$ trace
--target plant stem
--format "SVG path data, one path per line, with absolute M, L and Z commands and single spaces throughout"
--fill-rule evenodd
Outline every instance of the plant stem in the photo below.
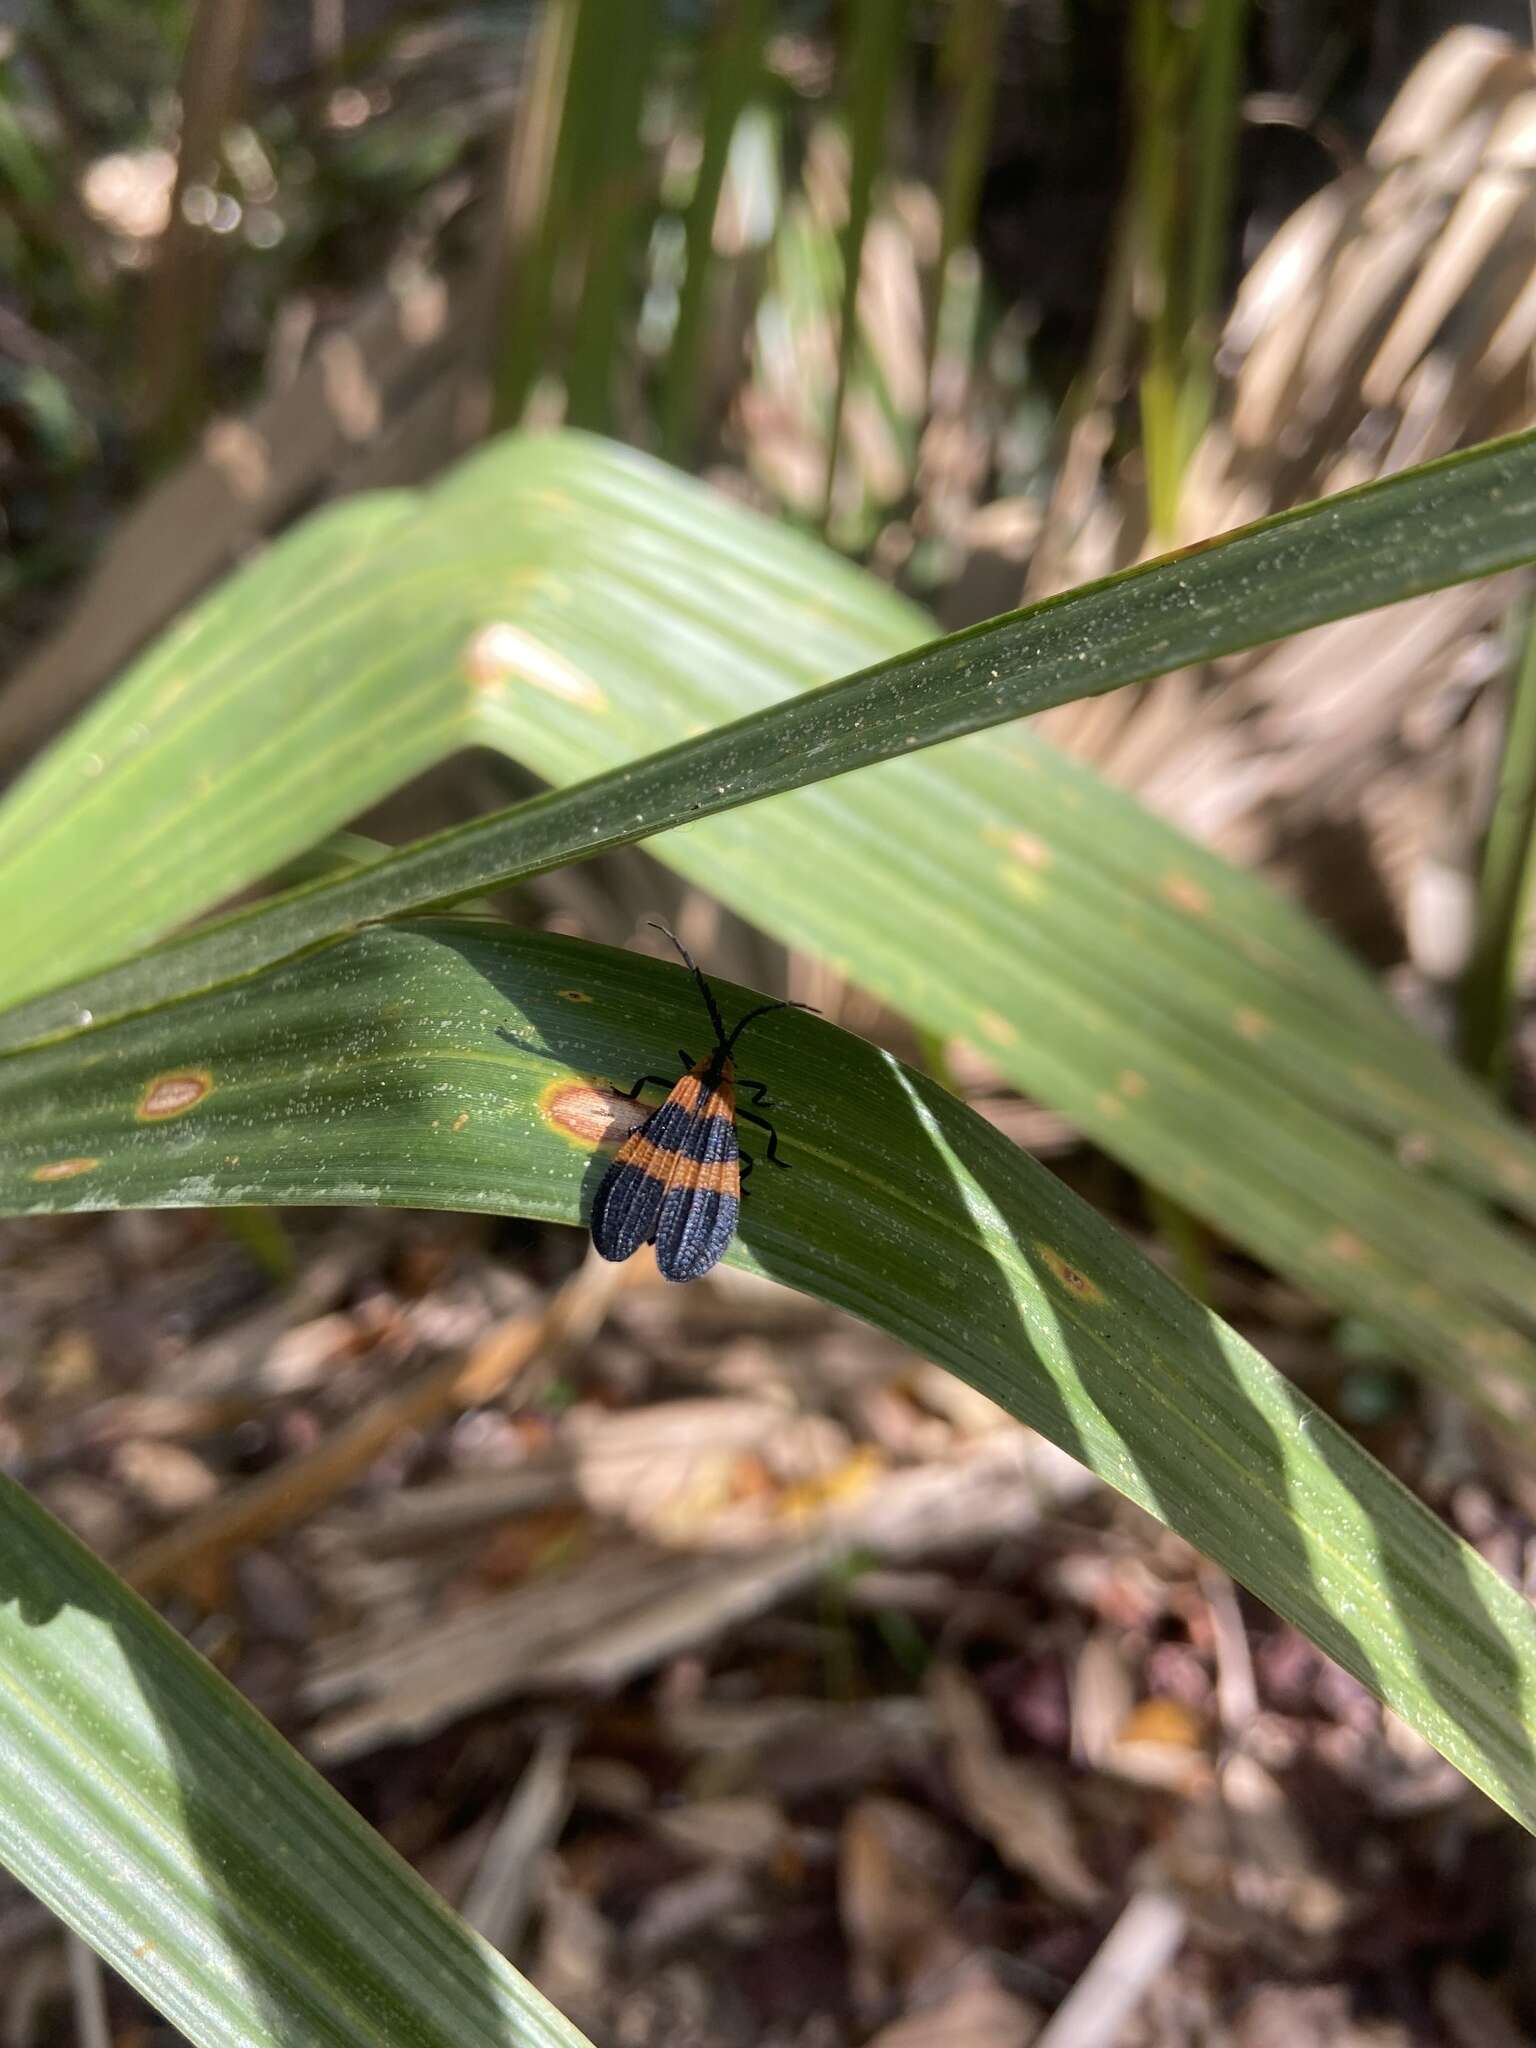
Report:
M 906 41 L 908 0 L 859 0 L 854 10 L 849 65 L 851 72 L 850 155 L 848 213 L 843 236 L 843 281 L 836 381 L 829 424 L 823 500 L 823 525 L 831 519 L 842 420 L 852 361 L 858 338 L 857 307 L 864 241 L 872 209 L 874 185 L 883 159 L 892 93 Z
M 1516 1000 L 1521 941 L 1531 886 L 1536 827 L 1536 607 L 1526 601 L 1521 629 L 1523 644 L 1513 683 L 1498 785 L 1483 849 L 1474 944 L 1461 991 L 1460 1048 L 1463 1062 L 1502 1092 L 1508 1073 L 1510 1026 Z
M 689 452 L 697 426 L 704 383 L 700 361 L 713 260 L 713 230 L 733 137 L 742 112 L 762 78 L 762 48 L 769 21 L 768 0 L 736 0 L 718 23 L 704 68 L 701 158 L 685 220 L 685 268 L 662 402 L 662 447 L 669 461 L 682 462 Z
M 501 237 L 490 263 L 491 325 L 490 355 L 494 425 L 514 426 L 520 418 L 547 342 L 555 272 L 565 214 L 564 198 L 569 184 L 568 145 L 563 145 L 571 74 L 581 22 L 580 0 L 548 0 L 537 30 L 527 87 L 513 120 L 498 221 L 490 232 Z
M 661 18 L 661 10 L 640 6 L 591 10 L 592 23 L 600 25 L 601 39 L 585 39 L 577 54 L 590 60 L 573 76 L 567 123 L 579 93 L 584 119 L 573 135 L 573 218 L 581 222 L 584 245 L 580 298 L 568 311 L 573 331 L 567 380 L 567 420 L 598 433 L 610 430 L 615 368 L 620 355 L 626 298 L 631 282 L 633 245 L 645 202 L 645 153 L 639 129 Z
M 1196 30 L 1187 29 L 1166 0 L 1139 0 L 1133 20 L 1133 76 L 1138 138 L 1132 170 L 1132 198 L 1138 254 L 1136 304 L 1147 338 L 1140 392 L 1149 528 L 1160 539 L 1175 539 L 1183 472 L 1212 414 L 1215 392 L 1214 357 L 1228 236 L 1248 0 L 1204 0 Z M 1192 123 L 1191 145 L 1181 139 Z
M 943 65 L 950 102 L 950 127 L 942 178 L 941 244 L 935 274 L 931 313 L 926 336 L 926 374 L 930 406 L 934 357 L 941 328 L 951 259 L 974 235 L 978 203 L 992 129 L 997 86 L 1001 12 L 998 0 L 956 0 L 943 51 Z
M 1181 464 L 1179 444 L 1179 388 L 1184 327 L 1178 257 L 1180 198 L 1179 137 L 1184 36 L 1169 16 L 1166 0 L 1138 0 L 1132 20 L 1132 64 L 1138 133 L 1132 167 L 1137 257 L 1133 296 L 1145 338 L 1145 357 L 1139 387 L 1143 459 L 1145 464 L 1148 525 L 1154 535 L 1171 540 L 1176 526 Z
M 1211 1278 L 1208 1235 L 1199 1220 L 1151 1181 L 1143 1180 L 1142 1191 L 1149 1218 L 1171 1253 L 1175 1275 L 1185 1290 L 1197 1300 L 1209 1304 L 1211 1297 Z
M 191 187 L 217 178 L 224 132 L 236 116 L 244 93 L 248 61 L 261 20 L 262 0 L 207 0 L 193 14 L 180 81 L 181 131 L 174 188 L 167 223 L 159 239 L 144 296 L 138 370 L 146 442 L 156 462 L 167 464 L 186 447 L 212 405 L 207 363 L 226 240 L 187 216 L 186 201 Z
M 1249 0 L 1205 0 L 1200 22 L 1195 117 L 1196 140 L 1183 383 L 1180 398 L 1180 466 L 1187 462 L 1211 418 L 1215 391 L 1214 355 L 1218 334 L 1231 212 L 1236 146 L 1241 116 L 1242 57 Z

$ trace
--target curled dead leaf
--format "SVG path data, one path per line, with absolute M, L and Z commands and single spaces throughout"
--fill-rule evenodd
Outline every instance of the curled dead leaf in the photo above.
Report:
M 946 1744 L 948 1767 L 955 1793 L 968 1819 L 1013 1869 L 1029 1877 L 1060 1902 L 1080 1911 L 1093 1910 L 1102 1903 L 1103 1889 L 1081 1858 L 1067 1802 L 1048 1771 L 1003 1751 L 986 1703 L 969 1679 L 954 1665 L 936 1665 L 930 1675 L 927 1692 L 938 1716 Z

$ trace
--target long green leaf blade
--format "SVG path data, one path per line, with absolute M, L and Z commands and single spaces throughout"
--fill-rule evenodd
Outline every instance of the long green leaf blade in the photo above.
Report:
M 1307 627 L 1536 558 L 1536 431 L 1466 452 L 1253 526 L 890 659 L 565 790 L 430 839 L 358 874 L 291 894 L 137 962 L 19 1007 L 0 1021 L 0 1045 L 73 1028 L 84 1010 L 97 1019 L 238 978 L 363 921 L 432 906 L 1045 708 L 1260 644 Z M 403 537 L 411 569 L 383 550 L 369 563 L 370 581 L 392 590 L 407 617 L 421 614 L 424 584 L 442 583 L 444 562 L 493 529 L 508 482 L 497 449 L 466 465 L 435 495 L 453 514 Z M 0 873 L 0 889 L 27 902 L 27 864 Z M 638 513 L 655 476 L 650 465 L 630 460 Z
M 583 2037 L 463 1924 L 222 1678 L 13 1482 L 0 1478 L 0 1859 L 200 2048 L 348 2048 L 384 2041 L 420 2048 L 581 2048 Z
M 1532 1426 L 1536 1259 L 1463 1188 L 1536 1216 L 1536 1147 L 1386 1005 L 1368 978 L 1299 914 L 1253 880 L 1215 860 L 1052 749 L 1015 730 L 885 764 L 880 772 L 742 807 L 657 842 L 663 857 L 790 943 L 811 946 L 934 1032 L 972 1037 L 1026 1090 L 1052 1103 L 1153 1183 L 1322 1297 L 1374 1320 L 1402 1349 L 1522 1428 Z M 799 682 L 921 634 L 922 616 L 826 555 L 726 507 L 694 485 L 591 440 L 503 442 L 401 523 L 403 498 L 347 515 L 377 520 L 377 550 L 333 513 L 343 573 L 331 579 L 303 533 L 243 578 L 134 673 L 38 776 L 64 792 L 16 907 L 58 933 L 75 901 L 91 913 L 90 944 L 160 890 L 193 890 L 211 862 L 233 875 L 254 815 L 261 832 L 319 831 L 383 792 L 355 719 L 410 719 L 413 700 L 449 746 L 466 736 L 516 754 L 551 782 L 569 782 L 783 696 Z M 250 698 L 259 728 L 301 732 L 307 752 L 273 792 L 269 758 L 245 759 Z M 360 702 L 320 706 L 330 736 L 317 739 L 307 696 L 313 665 L 345 678 L 376 668 Z M 166 832 L 161 794 L 193 778 L 202 745 L 213 789 Z M 126 839 L 121 858 L 80 861 L 109 796 Z M 131 736 L 174 682 L 180 691 L 148 740 Z M 493 499 L 512 535 L 481 557 Z M 107 762 L 79 797 L 82 764 Z
M 1226 1326 L 1179 1291 L 1109 1226 L 964 1105 L 876 1050 L 815 1019 L 775 1017 L 758 1028 L 749 1063 L 773 1091 L 784 1154 L 795 1166 L 751 1199 L 733 1258 L 868 1319 L 963 1375 L 1209 1553 L 1375 1690 L 1528 1827 L 1536 1824 L 1536 1619 L 1527 1603 Z M 195 1202 L 391 1200 L 576 1220 L 605 1159 L 593 1141 L 622 1106 L 610 1092 L 695 1032 L 698 1001 L 682 972 L 636 956 L 466 920 L 433 920 L 366 931 L 253 982 L 234 1001 L 204 997 L 100 1033 L 84 1063 L 72 1048 L 40 1048 L 0 1076 L 0 1207 L 54 1210 L 110 1204 Z M 749 998 L 723 988 L 728 1016 Z

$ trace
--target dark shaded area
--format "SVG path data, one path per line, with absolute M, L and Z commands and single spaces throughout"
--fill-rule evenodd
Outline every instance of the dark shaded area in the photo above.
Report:
M 1134 10 L 1131 0 L 1081 0 L 1070 6 L 1026 0 L 1006 13 L 997 112 L 979 218 L 980 251 L 999 290 L 1026 310 L 1051 379 L 1064 389 L 1084 359 L 1098 319 L 1116 215 L 1132 160 L 1135 108 L 1130 72 Z M 1249 10 L 1245 125 L 1241 138 L 1227 266 L 1229 288 L 1279 225 L 1308 195 L 1360 156 L 1404 76 L 1437 39 L 1457 26 L 1484 26 L 1523 42 L 1531 32 L 1525 0 L 1373 0 L 1274 0 Z

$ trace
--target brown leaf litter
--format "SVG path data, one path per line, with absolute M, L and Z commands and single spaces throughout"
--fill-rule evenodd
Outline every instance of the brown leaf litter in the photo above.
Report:
M 682 1294 L 644 1276 L 595 1291 L 572 1236 L 515 1237 L 511 1262 L 485 1220 L 384 1215 L 294 1218 L 298 1278 L 278 1291 L 210 1216 L 114 1217 L 0 1229 L 10 1356 L 67 1355 L 69 1370 L 4 1380 L 0 1424 L 14 1470 L 112 1556 L 154 1566 L 169 1611 L 439 1887 L 599 2039 L 925 2044 L 1094 2040 L 1113 2021 L 1126 2042 L 1262 2042 L 1289 2013 L 1295 2040 L 1498 2040 L 1528 2008 L 1514 1937 L 1525 1841 L 1358 1687 L 1189 1552 L 971 1390 L 814 1304 L 727 1271 Z M 1490 1553 L 1516 1558 L 1527 1523 L 1485 1465 L 1475 1488 L 1459 1462 L 1440 1501 Z M 54 1954 L 46 1915 L 0 1892 L 0 1969 L 17 1973 Z M 1398 1433 L 1405 1477 L 1446 1454 L 1421 1421 Z M 1370 2016 L 1386 1985 L 1410 2021 Z

